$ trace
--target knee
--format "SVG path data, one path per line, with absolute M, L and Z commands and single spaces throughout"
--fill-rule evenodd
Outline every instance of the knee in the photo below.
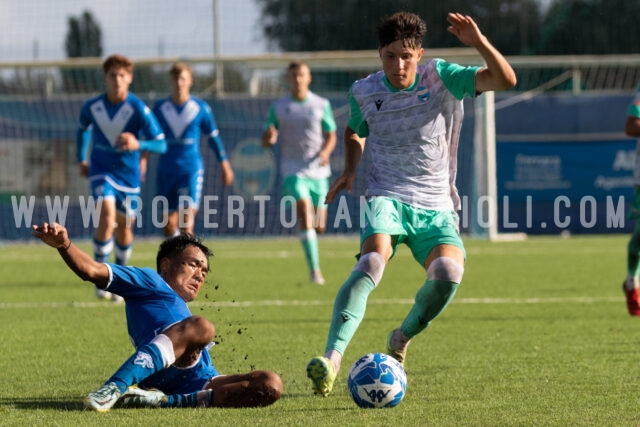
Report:
M 207 344 L 212 341 L 215 336 L 215 326 L 209 320 L 204 317 L 195 315 L 185 320 L 185 329 L 191 331 L 193 335 L 198 337 L 203 343 Z
M 427 270 L 427 276 L 428 280 L 435 280 L 446 281 L 456 283 L 461 283 L 464 271 L 464 266 L 460 265 L 457 261 L 452 258 L 441 256 L 433 260 Z
M 262 370 L 264 371 L 256 371 L 253 373 L 255 376 L 255 380 L 259 385 L 257 392 L 258 396 L 258 404 L 261 406 L 267 406 L 277 401 L 281 396 L 283 392 L 283 385 L 280 376 L 274 372 Z

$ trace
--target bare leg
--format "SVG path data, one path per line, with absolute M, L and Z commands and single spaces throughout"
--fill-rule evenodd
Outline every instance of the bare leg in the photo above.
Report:
M 273 403 L 279 399 L 283 391 L 283 386 L 280 377 L 274 372 L 260 370 L 249 373 L 215 377 L 207 384 L 206 388 L 212 390 L 212 407 L 254 407 L 267 406 Z

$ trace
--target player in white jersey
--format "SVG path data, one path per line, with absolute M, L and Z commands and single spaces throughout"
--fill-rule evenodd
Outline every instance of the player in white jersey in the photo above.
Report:
M 106 84 L 106 92 L 86 101 L 81 108 L 77 138 L 77 157 L 81 176 L 88 177 L 91 187 L 91 192 L 99 212 L 99 223 L 94 233 L 94 257 L 97 261 L 106 262 L 115 246 L 116 264 L 126 265 L 131 254 L 133 242 L 133 234 L 132 230 L 137 210 L 140 190 L 140 153 L 145 151 L 161 153 L 166 151 L 166 144 L 162 130 L 150 109 L 138 98 L 128 90 L 133 78 L 133 64 L 130 59 L 120 55 L 112 55 L 103 62 L 104 79 Z M 118 301 L 122 300 L 117 297 L 96 288 L 96 297 Z M 90 161 L 87 160 L 90 141 L 92 145 Z M 113 237 L 115 233 L 115 245 Z
M 293 197 L 296 201 L 296 209 L 300 238 L 309 270 L 311 283 L 324 284 L 324 279 L 320 267 L 317 234 L 325 232 L 326 226 L 327 207 L 325 199 L 329 187 L 330 167 L 330 157 L 336 145 L 336 125 L 331 106 L 328 100 L 310 91 L 309 86 L 312 79 L 310 70 L 307 64 L 298 60 L 288 65 L 287 80 L 290 85 L 290 94 L 274 102 L 270 107 L 262 138 L 263 147 L 271 147 L 279 141 L 280 147 L 280 173 L 283 178 L 282 187 L 284 195 Z
M 261 370 L 243 374 L 219 375 L 212 362 L 208 352 L 215 334 L 215 326 L 204 317 L 192 315 L 186 303 L 196 299 L 210 270 L 209 265 L 210 250 L 196 236 L 184 234 L 165 240 L 160 246 L 156 258 L 156 269 L 128 267 L 96 261 L 70 242 L 66 229 L 58 223 L 32 226 L 32 234 L 48 245 L 58 249 L 59 254 L 71 270 L 82 279 L 124 298 L 128 332 L 135 351 L 102 387 L 87 395 L 84 401 L 86 408 L 100 412 L 108 411 L 116 404 L 128 407 L 253 407 L 269 405 L 278 400 L 282 392 L 281 378 L 274 372 Z
M 401 242 L 408 245 L 416 261 L 425 269 L 427 277 L 415 296 L 415 303 L 400 326 L 387 336 L 387 352 L 403 365 L 409 341 L 428 326 L 452 299 L 463 275 L 465 252 L 458 230 L 459 200 L 455 184 L 457 147 L 462 117 L 462 98 L 487 91 L 509 89 L 515 85 L 516 79 L 513 69 L 480 31 L 471 17 L 455 13 L 448 14 L 449 29 L 462 43 L 476 48 L 487 65 L 483 67 L 464 67 L 435 58 L 418 67 L 423 54 L 422 41 L 427 28 L 420 16 L 411 13 L 399 12 L 386 19 L 378 29 L 379 53 L 384 70 L 353 83 L 350 93 L 350 115 L 345 134 L 345 168 L 328 193 L 327 202 L 333 201 L 341 190 L 351 191 L 358 164 L 366 144 L 371 156 L 367 189 L 368 213 L 361 231 L 361 249 L 354 269 L 337 294 L 324 356 L 312 358 L 307 366 L 307 375 L 311 379 L 314 393 L 326 396 L 330 393 L 341 364 L 342 356 L 364 315 L 368 296 L 381 280 L 385 266 Z
M 634 196 L 630 213 L 628 218 L 636 220 L 634 230 L 629 240 L 627 247 L 627 277 L 623 283 L 623 290 L 626 296 L 627 308 L 630 315 L 635 316 L 640 316 L 640 293 L 639 289 L 640 283 L 638 276 L 640 275 L 640 221 L 637 220 L 640 218 L 640 141 L 639 139 L 636 150 L 636 162 L 634 176 L 635 183 Z M 638 86 L 635 97 L 629 105 L 627 111 L 627 115 L 625 125 L 625 133 L 630 137 L 640 138 L 640 86 Z
M 201 134 L 207 136 L 208 144 L 214 152 L 220 164 L 223 184 L 228 187 L 233 183 L 234 174 L 223 145 L 210 107 L 202 100 L 189 94 L 193 81 L 192 70 L 186 63 L 178 62 L 173 65 L 169 73 L 172 92 L 170 97 L 158 101 L 154 106 L 153 111 L 164 131 L 168 146 L 167 152 L 160 157 L 157 172 L 158 195 L 166 197 L 168 205 L 167 221 L 163 231 L 165 236 L 173 236 L 181 232 L 194 233 L 194 221 L 201 199 L 204 176 L 204 166 L 200 148 Z

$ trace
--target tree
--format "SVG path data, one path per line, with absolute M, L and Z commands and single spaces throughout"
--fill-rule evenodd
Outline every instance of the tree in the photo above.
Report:
M 85 10 L 79 18 L 72 16 L 68 18 L 68 31 L 66 37 L 65 46 L 68 58 L 85 57 L 100 57 L 102 54 L 102 31 L 99 24 L 94 18 L 90 11 Z
M 90 57 L 98 57 L 102 56 L 102 31 L 99 24 L 90 11 L 86 10 L 78 17 L 72 16 L 68 18 L 68 29 L 65 42 L 65 49 L 69 58 Z M 95 91 L 102 87 L 102 74 L 100 70 L 89 70 L 84 69 L 66 69 L 62 71 L 63 82 L 65 90 L 69 92 L 78 92 Z
M 640 27 L 636 24 L 640 19 L 640 2 L 624 0 L 555 0 L 544 19 L 540 45 L 538 53 L 543 54 L 596 54 L 637 53 L 640 42 Z
M 471 15 L 494 45 L 505 54 L 531 53 L 535 48 L 540 19 L 539 3 L 535 0 L 488 0 L 481 2 L 474 0 L 451 0 L 444 2 L 437 0 L 380 0 L 373 2 L 366 0 L 325 0 L 321 2 L 310 2 L 306 0 L 255 0 L 262 9 L 263 31 L 272 46 L 285 51 L 351 50 L 377 49 L 375 30 L 383 18 L 398 11 L 405 10 L 418 14 L 425 20 L 428 30 L 425 41 L 425 47 L 461 47 L 460 42 L 447 31 L 448 24 L 445 17 L 449 11 L 456 11 Z

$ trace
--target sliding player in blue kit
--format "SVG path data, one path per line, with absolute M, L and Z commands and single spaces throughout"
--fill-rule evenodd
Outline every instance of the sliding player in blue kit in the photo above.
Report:
M 168 151 L 160 157 L 158 168 L 158 195 L 166 198 L 168 203 L 163 232 L 165 236 L 173 236 L 181 232 L 194 233 L 194 220 L 201 200 L 204 175 L 204 165 L 200 150 L 200 142 L 201 134 L 206 135 L 209 146 L 214 152 L 221 167 L 223 185 L 229 186 L 233 183 L 234 175 L 219 134 L 219 130 L 214 119 L 211 109 L 204 101 L 189 94 L 193 81 L 192 70 L 186 63 L 179 62 L 173 65 L 169 73 L 172 92 L 170 97 L 159 100 L 154 106 L 153 111 L 163 129 L 167 139 Z
M 128 91 L 133 78 L 133 63 L 126 57 L 119 55 L 111 55 L 104 61 L 103 68 L 106 92 L 86 101 L 81 108 L 77 138 L 77 160 L 79 164 L 80 175 L 88 178 L 96 208 L 99 212 L 99 223 L 94 233 L 94 260 L 107 263 L 114 247 L 113 236 L 115 232 L 115 264 L 126 265 L 131 255 L 133 240 L 133 229 L 140 191 L 140 163 L 141 151 L 162 153 L 167 150 L 164 134 L 152 112 L 140 99 Z M 122 300 L 118 297 L 96 288 L 96 297 L 103 299 Z M 89 144 L 92 143 L 90 162 L 87 161 Z M 145 140 L 138 140 L 142 136 Z
M 124 298 L 129 336 L 136 350 L 102 387 L 87 395 L 84 400 L 85 408 L 105 413 L 115 405 L 126 407 L 254 407 L 270 405 L 280 398 L 282 391 L 282 381 L 276 373 L 269 371 L 255 371 L 244 374 L 219 375 L 211 360 L 208 350 L 215 334 L 215 326 L 204 317 L 192 315 L 186 303 L 196 299 L 210 270 L 209 258 L 213 254 L 196 236 L 184 234 L 167 239 L 160 245 L 156 260 L 156 269 L 129 267 L 95 261 L 70 241 L 66 228 L 56 223 L 32 226 L 32 234 L 48 245 L 56 249 L 69 268 L 80 278 Z

